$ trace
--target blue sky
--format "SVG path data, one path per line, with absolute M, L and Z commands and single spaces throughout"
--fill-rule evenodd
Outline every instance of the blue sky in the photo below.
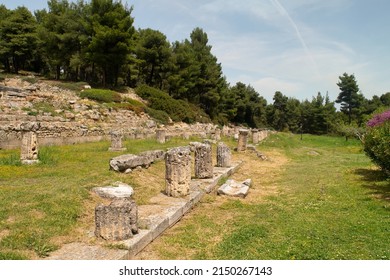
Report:
M 355 74 L 361 92 L 369 98 L 373 95 L 380 95 L 390 91 L 390 35 L 390 1 L 386 0 L 220 0 L 134 0 L 122 2 L 134 7 L 133 14 L 135 27 L 157 29 L 164 33 L 171 42 L 187 39 L 194 28 L 200 27 L 207 33 L 213 53 L 221 64 L 224 74 L 231 85 L 239 81 L 252 86 L 271 103 L 274 93 L 278 90 L 288 96 L 301 100 L 310 99 L 319 91 L 324 94 L 328 92 L 331 99 L 336 99 L 339 91 L 336 84 L 343 73 Z M 9 0 L 0 2 L 10 9 L 20 6 L 25 6 L 31 10 L 47 8 L 46 1 Z

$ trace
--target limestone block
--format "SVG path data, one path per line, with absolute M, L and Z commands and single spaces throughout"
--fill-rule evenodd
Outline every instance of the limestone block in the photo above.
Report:
M 128 154 L 112 158 L 109 163 L 110 169 L 119 172 L 125 172 L 134 169 L 138 167 L 148 167 L 154 162 L 158 160 L 163 160 L 165 153 L 163 150 L 155 150 L 153 151 L 149 151 L 141 153 L 140 155 Z
M 245 198 L 249 191 L 249 190 L 251 183 L 251 179 L 248 179 L 240 183 L 237 182 L 231 179 L 227 180 L 225 184 L 224 184 L 218 189 L 217 193 L 220 195 L 225 195 L 234 197 L 238 197 Z
M 127 149 L 123 147 L 122 142 L 123 137 L 123 133 L 119 131 L 113 131 L 110 133 L 111 137 L 111 146 L 109 149 L 109 151 L 124 151 Z
M 137 224 L 138 216 L 138 210 L 135 201 L 128 199 L 115 199 L 110 205 L 106 206 L 102 204 L 98 205 L 95 209 L 95 235 L 102 238 L 106 240 L 113 240 L 117 241 L 131 238 L 134 234 L 138 233 L 138 228 Z
M 255 128 L 252 132 L 252 141 L 254 145 L 258 144 L 260 140 L 260 132 L 256 129 Z
M 217 148 L 217 166 L 220 167 L 230 167 L 231 165 L 231 151 L 229 147 L 225 144 L 221 142 L 219 142 Z
M 32 131 L 28 131 L 30 132 L 23 132 L 22 136 L 21 155 L 21 160 L 23 164 L 30 164 L 37 163 L 38 161 L 38 148 L 37 133 Z
M 189 147 L 179 147 L 171 149 L 167 152 L 165 157 L 166 171 L 166 193 L 168 196 L 177 197 L 185 196 L 189 194 L 190 183 L 191 179 L 191 155 Z
M 212 150 L 211 145 L 207 144 L 200 144 L 195 146 L 195 177 L 199 179 L 213 178 L 213 173 L 212 154 Z
M 241 129 L 243 130 L 239 130 L 238 142 L 237 151 L 244 151 L 246 150 L 248 134 L 249 134 L 249 131 L 247 130 Z
M 129 198 L 133 195 L 134 191 L 132 187 L 126 184 L 119 182 L 115 182 L 115 183 L 109 186 L 101 187 L 96 187 L 91 190 L 100 196 L 100 197 L 105 198 L 113 199 L 120 198 Z
M 156 138 L 158 143 L 162 144 L 166 142 L 166 130 L 164 129 L 160 129 L 156 130 Z

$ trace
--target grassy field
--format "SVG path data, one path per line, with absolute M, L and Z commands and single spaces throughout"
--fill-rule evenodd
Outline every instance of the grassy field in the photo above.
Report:
M 233 177 L 240 180 L 252 177 L 254 184 L 246 199 L 234 199 L 210 195 L 179 223 L 165 233 L 137 257 L 141 259 L 319 259 L 323 260 L 356 259 L 390 259 L 390 182 L 375 168 L 361 151 L 360 143 L 353 141 L 346 142 L 341 138 L 310 136 L 304 135 L 302 142 L 297 135 L 278 134 L 271 137 L 257 148 L 269 157 L 271 161 L 260 161 L 255 155 L 248 152 L 239 156 L 246 163 Z
M 233 177 L 238 180 L 253 178 L 253 186 L 246 199 L 233 199 L 210 194 L 176 225 L 156 240 L 139 255 L 138 259 L 390 259 L 390 183 L 370 162 L 362 152 L 359 142 L 347 141 L 341 138 L 311 136 L 305 135 L 302 141 L 296 136 L 288 134 L 276 134 L 263 143 L 257 148 L 269 157 L 270 161 L 262 161 L 250 152 L 232 154 L 234 158 L 244 160 L 245 164 Z M 131 185 L 135 188 L 135 198 L 138 204 L 146 204 L 150 198 L 164 189 L 164 162 L 152 165 L 149 169 L 135 172 L 127 175 L 109 171 L 108 160 L 121 153 L 108 152 L 109 142 L 57 147 L 44 147 L 39 151 L 42 163 L 34 166 L 21 166 L 19 160 L 19 150 L 0 151 L 0 259 L 33 259 L 44 257 L 64 243 L 76 241 L 95 242 L 85 234 L 93 228 L 94 207 L 100 200 L 89 191 L 93 186 L 105 186 L 118 180 Z M 125 142 L 129 154 L 143 151 L 182 145 L 189 141 L 173 139 L 165 145 L 159 145 L 153 140 L 134 140 Z M 232 147 L 237 144 L 229 142 Z
M 19 150 L 6 150 L 0 151 L 0 259 L 32 259 L 44 257 L 63 243 L 85 238 L 85 232 L 93 228 L 94 218 L 94 208 L 100 200 L 89 191 L 94 186 L 104 186 L 119 181 L 129 184 L 135 189 L 135 198 L 138 204 L 148 203 L 149 198 L 164 190 L 164 176 L 165 168 L 163 162 L 158 162 L 146 170 L 136 171 L 129 175 L 109 171 L 109 159 L 122 153 L 108 151 L 109 142 L 102 142 L 65 146 L 41 147 L 39 156 L 42 163 L 31 166 L 22 166 L 19 159 L 20 155 Z M 155 149 L 163 149 L 188 143 L 188 141 L 177 139 L 172 139 L 165 144 L 159 144 L 154 140 L 138 140 L 126 141 L 127 153 L 137 154 L 143 151 Z

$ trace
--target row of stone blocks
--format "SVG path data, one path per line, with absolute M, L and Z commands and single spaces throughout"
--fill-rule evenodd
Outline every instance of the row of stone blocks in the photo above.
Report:
M 199 143 L 197 142 L 189 146 L 173 148 L 167 151 L 165 155 L 165 163 L 166 167 L 165 178 L 166 184 L 165 195 L 169 197 L 180 198 L 190 195 L 191 173 L 191 150 L 194 150 L 195 160 L 195 177 L 199 179 L 206 179 L 213 178 L 212 148 L 210 144 Z M 95 236 L 108 240 L 124 240 L 129 238 L 138 232 L 137 209 L 136 203 L 129 197 L 115 200 L 108 206 L 98 205 L 95 210 L 95 221 L 96 225 Z M 219 143 L 217 149 L 217 167 L 229 167 L 231 164 L 231 152 L 228 146 L 223 143 Z

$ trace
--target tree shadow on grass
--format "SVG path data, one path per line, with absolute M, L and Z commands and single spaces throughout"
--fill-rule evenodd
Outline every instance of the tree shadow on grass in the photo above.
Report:
M 387 173 L 380 171 L 382 170 L 364 169 L 356 169 L 355 174 L 359 175 L 364 183 L 363 182 L 363 187 L 372 190 L 372 194 L 379 198 L 384 200 L 390 202 L 390 178 L 385 174 Z

